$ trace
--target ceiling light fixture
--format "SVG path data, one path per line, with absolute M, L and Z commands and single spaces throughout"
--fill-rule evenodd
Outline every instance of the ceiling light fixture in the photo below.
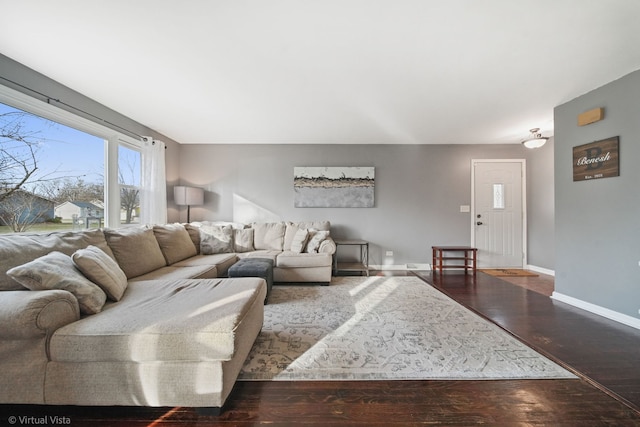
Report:
M 531 135 L 528 139 L 525 139 L 522 143 L 525 147 L 530 149 L 542 147 L 547 141 L 550 137 L 544 137 L 539 133 L 540 129 L 538 128 L 530 129 Z

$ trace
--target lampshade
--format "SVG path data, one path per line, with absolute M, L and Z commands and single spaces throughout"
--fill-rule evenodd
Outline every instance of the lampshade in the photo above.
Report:
M 174 200 L 177 205 L 185 205 L 189 206 L 194 205 L 202 205 L 204 202 L 204 191 L 202 188 L 183 186 L 174 186 Z
M 550 137 L 543 137 L 539 132 L 540 128 L 534 128 L 530 130 L 531 134 L 530 138 L 524 140 L 522 143 L 525 147 L 530 149 L 542 147 L 547 141 Z

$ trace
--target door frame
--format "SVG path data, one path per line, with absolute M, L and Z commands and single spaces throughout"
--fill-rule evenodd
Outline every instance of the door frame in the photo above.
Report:
M 528 265 L 527 242 L 527 231 L 528 227 L 527 222 L 527 214 L 526 171 L 526 159 L 471 159 L 471 215 L 470 219 L 471 231 L 471 246 L 475 248 L 476 240 L 475 226 L 476 218 L 475 191 L 475 165 L 481 163 L 521 163 L 521 177 L 522 221 L 522 237 L 523 269 Z

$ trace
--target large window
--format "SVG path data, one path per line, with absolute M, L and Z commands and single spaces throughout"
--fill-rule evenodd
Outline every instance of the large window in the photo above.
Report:
M 140 209 L 141 154 L 139 141 L 79 117 L 6 88 L 0 86 L 0 233 L 65 229 L 92 228 L 105 226 L 114 227 L 122 225 L 139 223 Z

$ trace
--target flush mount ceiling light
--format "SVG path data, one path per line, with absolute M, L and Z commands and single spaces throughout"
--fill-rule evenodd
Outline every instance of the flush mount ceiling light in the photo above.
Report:
M 539 133 L 540 129 L 538 128 L 529 129 L 532 135 L 528 138 L 521 142 L 525 147 L 530 149 L 542 147 L 547 141 L 550 137 L 544 137 Z

